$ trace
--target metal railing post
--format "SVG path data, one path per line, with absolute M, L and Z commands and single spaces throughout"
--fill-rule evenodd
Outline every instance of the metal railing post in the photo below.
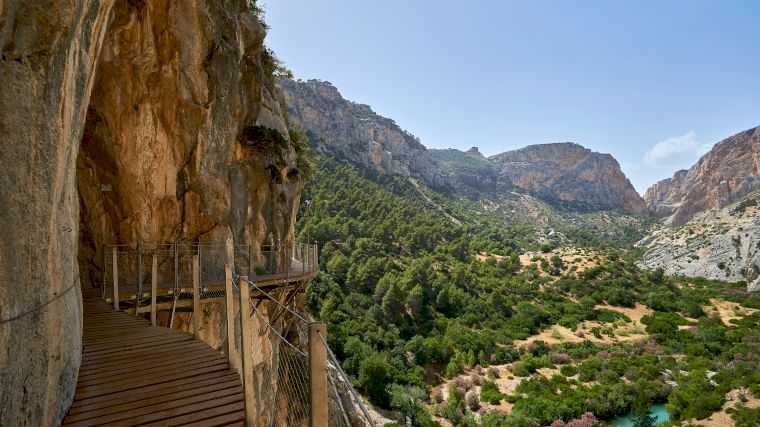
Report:
M 158 270 L 157 255 L 155 251 L 152 255 L 151 282 L 151 323 L 154 327 L 157 322 L 157 315 L 156 311 L 157 297 Z
M 106 279 L 107 271 L 107 246 L 103 245 L 103 265 L 102 286 L 102 290 L 101 294 L 103 299 L 107 298 L 106 297 L 105 292 Z
M 113 285 L 113 305 L 115 311 L 119 311 L 119 293 L 118 284 L 119 280 L 118 271 L 118 249 L 115 245 L 112 254 L 112 263 Z
M 232 268 L 233 256 L 233 250 L 232 241 L 229 237 L 226 242 L 225 282 L 225 304 L 226 318 L 227 340 L 227 353 L 230 366 L 237 366 L 233 359 L 235 341 L 234 334 L 234 314 L 233 291 L 233 272 Z
M 198 245 L 198 249 L 197 254 L 198 258 L 198 262 L 199 280 L 203 281 L 202 280 L 203 275 L 202 272 L 203 259 L 202 256 L 202 247 L 199 241 Z M 202 282 L 199 281 L 199 282 L 202 286 Z
M 193 297 L 193 335 L 195 339 L 199 339 L 200 321 L 200 289 L 199 282 L 200 278 L 199 273 L 199 256 L 194 254 L 192 262 Z
M 138 242 L 137 249 L 137 295 L 135 309 L 135 317 L 139 316 L 139 312 L 140 304 L 142 297 L 142 283 L 143 279 L 142 272 L 142 247 Z
M 241 320 L 241 340 L 242 352 L 243 382 L 245 398 L 245 406 L 246 426 L 252 426 L 256 425 L 255 420 L 253 370 L 252 349 L 250 324 L 249 291 L 248 278 L 245 276 L 241 276 L 239 280 Z
M 248 277 L 253 278 L 254 268 L 253 270 L 252 259 L 252 249 L 251 245 L 247 245 L 247 252 L 248 272 Z
M 178 247 L 178 243 L 175 239 L 174 246 L 174 283 L 174 290 L 175 296 L 178 291 L 179 289 L 179 262 Z
M 318 259 L 318 245 L 316 242 L 314 245 L 314 254 L 315 266 L 314 271 L 318 271 L 319 270 Z
M 325 346 L 321 343 L 320 334 L 326 341 L 326 325 L 322 322 L 313 322 L 308 325 L 309 336 L 308 340 L 309 350 L 309 391 L 310 427 L 327 427 L 328 423 L 328 398 L 327 365 L 327 354 Z

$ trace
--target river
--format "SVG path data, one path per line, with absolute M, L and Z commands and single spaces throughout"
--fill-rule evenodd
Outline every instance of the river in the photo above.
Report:
M 661 424 L 669 421 L 669 415 L 665 408 L 665 404 L 652 404 L 649 410 L 650 415 L 655 415 L 657 418 L 654 424 Z M 627 415 L 621 416 L 616 417 L 610 421 L 608 425 L 612 427 L 632 427 L 633 425 L 632 419 L 633 415 L 629 412 Z

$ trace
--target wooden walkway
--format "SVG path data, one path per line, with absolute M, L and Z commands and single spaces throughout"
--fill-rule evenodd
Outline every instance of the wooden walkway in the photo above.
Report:
M 228 366 L 227 358 L 204 343 L 193 339 L 192 335 L 167 328 L 151 326 L 149 322 L 113 310 L 111 306 L 100 298 L 100 289 L 84 291 L 83 355 L 74 401 L 62 424 L 77 426 L 109 425 L 116 426 L 149 425 L 163 426 L 196 425 L 201 426 L 244 425 L 244 397 L 240 376 Z

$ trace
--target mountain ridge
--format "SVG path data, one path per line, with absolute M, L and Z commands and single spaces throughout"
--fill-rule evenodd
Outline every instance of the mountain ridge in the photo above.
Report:
M 486 157 L 475 146 L 465 152 L 457 149 L 439 150 L 426 148 L 415 136 L 399 127 L 393 120 L 375 113 L 370 106 L 344 99 L 336 87 L 326 81 L 281 79 L 280 86 L 284 92 L 290 121 L 311 135 L 311 143 L 318 151 L 340 153 L 350 162 L 373 169 L 378 172 L 419 179 L 428 185 L 435 187 L 449 187 L 472 199 L 488 194 L 518 189 L 553 203 L 558 203 L 570 209 L 612 209 L 635 215 L 648 213 L 643 200 L 622 171 L 618 162 L 609 154 L 597 153 L 574 142 L 536 144 Z
M 700 158 L 690 169 L 676 171 L 673 176 L 657 182 L 645 192 L 644 199 L 651 213 L 668 225 L 679 226 L 685 224 L 697 214 L 712 209 L 721 209 L 760 187 L 760 125 L 738 133 L 719 142 L 707 153 Z

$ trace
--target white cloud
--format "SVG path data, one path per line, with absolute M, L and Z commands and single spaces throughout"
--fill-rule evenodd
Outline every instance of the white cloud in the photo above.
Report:
M 694 132 L 689 132 L 683 135 L 668 138 L 655 144 L 645 155 L 643 159 L 644 164 L 660 168 L 677 169 L 687 168 L 693 165 L 698 158 L 710 150 L 711 144 L 703 144 L 698 141 Z
M 640 165 L 636 163 L 626 162 L 620 162 L 620 167 L 623 172 L 627 175 L 637 172 L 641 169 Z

